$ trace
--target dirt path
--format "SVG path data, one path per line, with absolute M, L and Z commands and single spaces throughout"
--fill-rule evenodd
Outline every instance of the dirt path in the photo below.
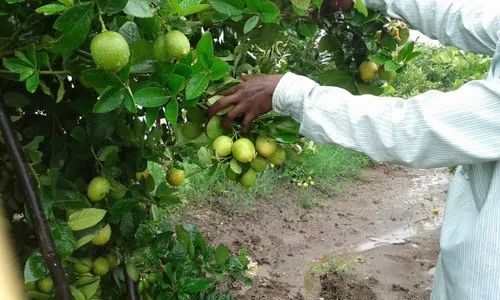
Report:
M 259 271 L 253 287 L 241 290 L 236 299 L 317 299 L 321 296 L 326 299 L 425 299 L 431 284 L 432 271 L 437 257 L 437 241 L 442 207 L 450 177 L 449 171 L 443 169 L 426 171 L 381 165 L 364 171 L 361 181 L 344 184 L 337 195 L 328 195 L 319 192 L 315 194 L 320 205 L 308 210 L 301 207 L 297 190 L 289 186 L 282 186 L 274 198 L 257 200 L 251 211 L 238 215 L 225 211 L 223 206 L 214 205 L 212 209 L 203 209 L 190 214 L 186 219 L 202 228 L 212 242 L 226 242 L 234 250 L 246 247 L 251 255 L 259 264 Z M 311 269 L 328 269 L 340 262 L 348 262 L 352 276 L 346 277 L 331 273 L 320 279 L 318 275 L 311 275 Z

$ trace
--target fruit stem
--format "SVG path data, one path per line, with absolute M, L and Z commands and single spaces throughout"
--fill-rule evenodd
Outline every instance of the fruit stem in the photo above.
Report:
M 107 30 L 107 28 L 106 28 L 104 20 L 103 20 L 101 11 L 99 11 L 99 15 L 98 13 L 100 23 L 101 23 L 102 28 L 102 32 L 106 32 Z

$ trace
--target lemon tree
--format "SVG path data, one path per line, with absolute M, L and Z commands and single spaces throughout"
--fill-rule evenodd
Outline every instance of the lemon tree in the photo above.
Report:
M 136 289 L 144 299 L 215 299 L 230 299 L 234 281 L 253 284 L 246 271 L 250 262 L 246 251 L 230 252 L 226 245 L 210 245 L 197 227 L 173 222 L 170 213 L 172 205 L 181 205 L 177 187 L 189 181 L 189 174 L 182 169 L 183 162 L 196 163 L 210 176 L 222 168 L 229 179 L 249 189 L 259 181 L 259 173 L 269 167 L 300 163 L 300 148 L 307 142 L 299 134 L 298 125 L 289 118 L 268 114 L 256 120 L 251 134 L 242 135 L 239 124 L 223 124 L 225 111 L 210 120 L 205 117 L 208 107 L 223 98 L 221 92 L 240 83 L 244 74 L 297 72 L 313 77 L 323 84 L 340 86 L 354 93 L 384 93 L 390 88 L 390 79 L 418 54 L 407 40 L 407 27 L 403 23 L 384 18 L 377 12 L 369 11 L 359 2 L 354 10 L 323 19 L 317 14 L 322 1 L 226 0 L 124 0 L 46 1 L 8 0 L 0 2 L 0 82 L 0 100 L 4 101 L 29 165 L 56 246 L 58 257 L 63 263 L 74 299 L 123 299 L 127 289 Z M 0 196 L 7 205 L 8 220 L 12 220 L 19 256 L 24 264 L 24 279 L 31 298 L 52 299 L 59 290 L 53 283 L 34 235 L 36 231 L 18 185 L 3 140 L 0 138 Z M 360 66 L 365 60 L 372 66 L 369 80 L 362 74 Z M 165 177 L 151 176 L 150 165 L 163 167 Z

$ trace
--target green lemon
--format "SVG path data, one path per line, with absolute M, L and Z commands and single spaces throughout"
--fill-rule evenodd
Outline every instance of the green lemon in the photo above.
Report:
M 92 244 L 99 246 L 103 246 L 104 245 L 109 241 L 111 234 L 111 228 L 109 224 L 106 224 L 92 240 L 91 239 Z
M 93 266 L 93 262 L 92 258 L 88 257 L 84 257 L 75 262 L 73 266 L 75 270 L 78 274 L 84 274 L 88 273 L 92 270 Z
M 183 33 L 179 31 L 174 30 L 169 32 L 165 36 L 165 45 L 167 49 L 167 55 L 172 58 L 179 60 L 187 56 L 191 50 L 190 43 L 188 39 Z
M 218 157 L 224 157 L 229 155 L 232 151 L 233 142 L 231 138 L 227 136 L 222 135 L 222 136 L 217 137 L 212 144 L 212 148 L 213 147 L 215 152 Z
M 122 35 L 116 32 L 110 31 L 106 31 L 97 35 L 92 39 L 90 47 L 92 57 L 97 66 L 102 69 L 109 72 L 116 72 L 118 71 L 128 64 L 130 55 L 129 45 Z
M 113 269 L 117 267 L 120 263 L 120 262 L 118 258 L 115 254 L 109 253 L 105 255 L 105 257 L 109 264 L 111 269 Z
M 179 186 L 183 183 L 185 178 L 184 172 L 185 171 L 174 168 L 171 168 L 167 173 L 167 180 L 169 183 L 170 184 L 174 186 Z
M 49 276 L 48 276 L 43 279 L 42 279 L 37 282 L 37 286 L 39 291 L 46 294 L 51 294 L 53 290 L 53 281 L 51 277 Z
M 256 149 L 259 154 L 267 158 L 271 156 L 275 151 L 277 147 L 277 144 L 275 140 L 271 138 L 269 138 L 263 135 L 259 135 L 256 140 Z
M 109 181 L 105 178 L 101 177 L 97 177 L 93 178 L 89 184 L 87 190 L 87 195 L 90 200 L 94 202 L 101 201 L 109 192 L 111 187 Z
M 184 137 L 189 140 L 193 140 L 199 137 L 203 132 L 203 130 L 199 124 L 192 122 L 188 122 L 186 123 L 181 125 L 181 132 Z
M 222 120 L 220 117 L 216 116 L 209 120 L 209 121 L 206 127 L 206 133 L 209 138 L 213 140 L 222 135 L 223 135 L 224 131 L 222 124 Z
M 234 181 L 238 181 L 240 176 L 240 174 L 238 174 L 231 169 L 232 168 L 228 166 L 228 168 L 226 170 L 226 176 L 229 180 Z
M 87 196 L 90 200 L 91 201 L 95 202 L 100 201 L 105 198 L 111 188 L 111 186 L 106 178 L 98 176 L 91 180 L 88 187 L 87 188 Z
M 198 107 L 191 107 L 186 109 L 186 117 L 188 121 L 200 124 L 200 123 L 204 123 L 206 120 L 206 112 Z
M 234 142 L 232 146 L 232 152 L 234 157 L 239 161 L 244 163 L 248 163 L 250 162 L 254 159 L 255 155 L 255 148 L 253 144 L 250 140 L 245 138 L 241 138 Z
M 99 257 L 94 260 L 93 268 L 93 272 L 95 275 L 102 276 L 106 275 L 109 271 L 110 267 L 109 262 L 103 257 Z
M 257 156 L 252 160 L 250 164 L 251 168 L 257 172 L 261 172 L 265 170 L 267 165 L 267 162 L 265 158 L 261 156 Z
M 368 83 L 373 81 L 376 77 L 378 70 L 378 65 L 371 61 L 363 61 L 365 62 L 361 63 L 359 67 L 360 77 L 364 82 Z
M 256 172 L 254 170 L 250 168 L 248 171 L 243 174 L 240 180 L 241 185 L 247 188 L 249 188 L 255 185 L 256 180 L 257 176 Z
M 286 153 L 284 149 L 280 146 L 278 146 L 274 154 L 268 158 L 269 162 L 273 164 L 278 166 L 283 164 L 285 162 L 286 158 Z

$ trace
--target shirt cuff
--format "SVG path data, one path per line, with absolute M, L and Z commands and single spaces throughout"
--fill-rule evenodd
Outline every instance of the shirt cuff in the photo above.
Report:
M 394 0 L 364 0 L 365 5 L 369 8 L 374 10 L 385 11 L 387 10 L 387 6 L 388 7 L 391 5 Z
M 272 105 L 275 112 L 280 115 L 291 115 L 297 122 L 301 122 L 302 118 L 302 112 L 304 99 L 311 91 L 315 87 L 319 85 L 312 80 L 306 77 L 297 75 L 290 72 L 285 74 L 279 82 L 273 94 Z

